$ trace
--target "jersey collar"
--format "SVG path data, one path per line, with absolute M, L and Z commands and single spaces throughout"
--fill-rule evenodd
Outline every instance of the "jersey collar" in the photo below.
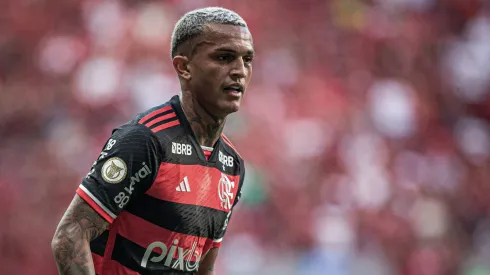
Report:
M 213 148 L 213 150 L 208 160 L 206 158 L 200 144 L 197 141 L 197 139 L 192 129 L 188 120 L 183 111 L 181 101 L 179 96 L 175 94 L 170 101 L 173 108 L 174 109 L 181 124 L 192 145 L 197 153 L 199 159 L 205 162 L 214 163 L 217 161 L 217 152 L 223 147 L 223 143 L 221 135 L 220 136 Z

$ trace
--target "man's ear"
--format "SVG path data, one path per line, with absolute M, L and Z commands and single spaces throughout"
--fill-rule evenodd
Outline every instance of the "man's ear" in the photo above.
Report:
M 174 68 L 177 73 L 182 79 L 189 80 L 191 79 L 191 74 L 188 67 L 189 63 L 189 59 L 185 56 L 178 55 L 174 57 L 172 61 L 173 65 Z

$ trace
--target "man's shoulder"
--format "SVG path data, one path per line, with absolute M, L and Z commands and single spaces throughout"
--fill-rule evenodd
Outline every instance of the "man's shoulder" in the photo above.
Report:
M 173 98 L 170 99 L 170 100 L 160 105 L 152 107 L 152 108 L 146 110 L 135 115 L 129 123 L 136 124 L 141 124 L 146 126 L 150 127 L 157 123 L 153 120 L 163 117 L 169 117 L 168 114 L 175 114 L 175 111 L 172 105 L 172 102 Z
M 163 130 L 174 127 L 180 125 L 180 122 L 175 110 L 175 106 L 171 103 L 176 100 L 174 96 L 170 100 L 160 105 L 151 108 L 145 111 L 139 113 L 134 116 L 131 120 L 124 124 L 114 129 L 114 131 L 119 131 L 126 128 L 126 131 L 145 131 L 141 129 L 147 129 L 146 131 L 149 135 L 156 134 L 155 136 L 162 137 Z

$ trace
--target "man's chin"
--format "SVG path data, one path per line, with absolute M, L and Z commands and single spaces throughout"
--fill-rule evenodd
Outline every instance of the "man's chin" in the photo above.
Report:
M 219 112 L 222 114 L 219 116 L 225 117 L 228 115 L 236 112 L 239 111 L 241 103 L 239 100 L 235 100 L 231 101 L 221 102 L 219 105 Z

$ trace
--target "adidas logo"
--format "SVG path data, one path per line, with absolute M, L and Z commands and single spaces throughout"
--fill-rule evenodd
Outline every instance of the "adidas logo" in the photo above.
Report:
M 187 176 L 185 176 L 183 180 L 183 181 L 180 182 L 179 186 L 176 187 L 176 191 L 183 192 L 191 192 L 191 191 Z

